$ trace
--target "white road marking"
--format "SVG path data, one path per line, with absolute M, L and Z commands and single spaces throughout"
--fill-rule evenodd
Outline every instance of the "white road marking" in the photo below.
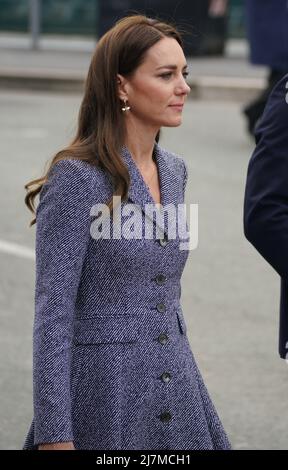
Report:
M 34 250 L 18 244 L 5 241 L 6 240 L 0 240 L 0 252 L 7 254 L 10 254 L 19 257 L 35 260 L 35 252 Z

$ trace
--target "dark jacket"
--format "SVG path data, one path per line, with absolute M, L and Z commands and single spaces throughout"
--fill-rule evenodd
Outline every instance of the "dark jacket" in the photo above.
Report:
M 255 64 L 266 65 L 272 68 L 282 70 L 285 72 L 288 71 L 288 4 L 287 0 L 246 0 L 247 26 L 248 34 L 251 50 L 251 61 Z
M 249 162 L 244 203 L 244 231 L 247 238 L 278 273 L 281 277 L 280 329 L 279 334 L 279 353 L 281 358 L 288 358 L 288 74 L 276 86 L 272 91 L 263 116 L 256 131 L 256 148 Z

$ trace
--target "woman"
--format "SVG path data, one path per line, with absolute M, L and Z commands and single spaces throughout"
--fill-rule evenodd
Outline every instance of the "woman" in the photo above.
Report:
M 149 207 L 154 207 L 159 216 L 161 206 L 183 204 L 187 173 L 183 159 L 161 148 L 158 143 L 161 126 L 171 127 L 180 126 L 182 106 L 190 90 L 185 80 L 188 73 L 180 36 L 171 25 L 140 15 L 123 18 L 102 37 L 97 46 L 89 69 L 84 97 L 80 110 L 78 132 L 70 146 L 56 155 L 51 165 L 48 177 L 28 183 L 27 205 L 33 210 L 33 198 L 41 190 L 37 209 L 36 256 L 36 275 L 33 370 L 34 384 L 34 417 L 23 449 L 31 449 L 229 449 L 230 445 L 201 377 L 189 345 L 180 300 L 180 280 L 188 255 L 187 250 L 180 249 L 180 238 L 168 236 L 167 220 L 160 231 L 160 222 L 152 220 L 152 228 L 157 229 L 158 236 L 146 238 L 141 224 L 149 219 Z M 132 206 L 137 215 L 136 228 L 141 228 L 140 237 L 133 237 L 128 233 L 130 221 L 124 220 L 124 236 L 118 232 L 119 226 L 113 219 L 119 208 L 126 212 Z M 121 206 L 113 207 L 113 194 L 121 198 Z M 101 204 L 102 213 L 97 210 L 96 204 Z

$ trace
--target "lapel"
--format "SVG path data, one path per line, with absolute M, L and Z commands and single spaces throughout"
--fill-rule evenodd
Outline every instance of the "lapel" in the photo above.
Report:
M 179 178 L 172 168 L 172 160 L 170 166 L 164 155 L 164 151 L 155 140 L 154 151 L 153 151 L 158 170 L 161 199 L 161 204 L 160 211 L 157 207 L 148 187 L 145 182 L 140 171 L 137 166 L 130 152 L 126 146 L 122 146 L 121 151 L 123 159 L 128 169 L 130 176 L 130 186 L 128 192 L 128 197 L 134 204 L 138 205 L 147 217 L 152 220 L 145 204 L 154 205 L 156 211 L 163 216 L 163 208 L 168 204 L 173 204 L 177 208 L 177 204 L 179 201 L 179 197 L 180 185 Z M 168 228 L 165 214 L 164 233 L 168 236 Z M 157 217 L 153 216 L 153 224 L 157 224 L 159 228 L 163 228 L 160 223 L 157 223 Z

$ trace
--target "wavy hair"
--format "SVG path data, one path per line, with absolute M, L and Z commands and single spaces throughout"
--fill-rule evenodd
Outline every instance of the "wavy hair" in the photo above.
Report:
M 30 227 L 36 223 L 35 198 L 48 178 L 51 168 L 57 161 L 68 158 L 80 159 L 107 171 L 113 183 L 113 194 L 107 205 L 112 212 L 113 196 L 115 194 L 126 200 L 130 182 L 130 178 L 128 170 L 120 155 L 120 151 L 125 142 L 126 132 L 125 122 L 118 95 L 117 77 L 118 73 L 127 78 L 131 78 L 136 69 L 144 62 L 146 53 L 152 46 L 164 37 L 173 37 L 183 49 L 183 42 L 180 32 L 171 23 L 139 14 L 122 17 L 114 26 L 103 35 L 98 42 L 92 57 L 85 83 L 84 96 L 79 110 L 77 132 L 71 143 L 65 148 L 56 153 L 43 176 L 29 182 L 24 186 L 27 192 L 25 196 L 25 203 L 29 209 L 35 216 L 30 223 Z M 160 136 L 160 129 L 155 137 L 158 143 Z

